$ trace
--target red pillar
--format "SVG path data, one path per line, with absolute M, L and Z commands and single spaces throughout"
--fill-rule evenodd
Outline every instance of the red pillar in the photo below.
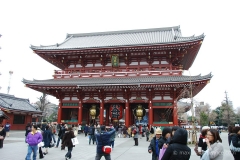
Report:
M 79 105 L 78 114 L 78 124 L 82 124 L 82 105 L 81 101 L 79 101 Z
M 130 101 L 126 100 L 125 107 L 125 123 L 126 127 L 129 127 L 129 102 Z
M 107 127 L 109 124 L 109 108 L 106 108 L 106 120 L 105 120 Z
M 149 126 L 152 126 L 153 124 L 153 113 L 152 102 L 150 99 L 149 103 L 148 108 L 149 106 L 149 112 L 148 110 L 149 116 L 148 115 L 149 119 L 149 121 L 148 119 L 149 123 Z
M 62 100 L 59 100 L 58 114 L 58 123 L 61 123 L 62 113 Z
M 100 103 L 100 125 L 103 125 L 104 115 L 104 104 L 103 99 Z
M 177 107 L 176 93 L 176 89 L 174 87 L 174 92 L 173 101 L 174 99 L 173 104 L 173 123 L 174 125 L 178 125 L 178 120 Z

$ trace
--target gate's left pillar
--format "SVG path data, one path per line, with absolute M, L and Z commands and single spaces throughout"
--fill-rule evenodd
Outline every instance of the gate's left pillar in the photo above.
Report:
M 62 100 L 59 100 L 58 114 L 58 123 L 61 123 L 62 115 Z
M 79 105 L 78 114 L 78 124 L 82 124 L 82 103 L 83 102 L 79 101 Z

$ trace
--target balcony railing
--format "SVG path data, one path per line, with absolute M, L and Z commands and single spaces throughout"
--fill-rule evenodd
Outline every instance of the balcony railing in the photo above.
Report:
M 60 78 L 78 78 L 99 77 L 130 77 L 135 76 L 133 77 L 140 76 L 162 76 L 160 75 L 167 76 L 178 76 L 182 75 L 182 70 L 165 70 L 161 71 L 132 71 L 112 72 L 108 71 L 102 72 L 82 72 L 74 71 L 76 72 L 64 71 L 55 71 L 55 74 L 52 76 L 57 79 Z

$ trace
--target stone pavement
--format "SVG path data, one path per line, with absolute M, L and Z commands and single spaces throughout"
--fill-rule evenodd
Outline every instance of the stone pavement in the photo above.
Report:
M 134 142 L 132 138 L 116 138 L 115 143 L 115 147 L 111 155 L 112 160 L 151 160 L 151 154 L 147 153 L 147 148 L 149 144 L 144 137 L 141 140 L 139 137 L 139 146 L 134 146 Z M 1 160 L 24 160 L 27 152 L 27 145 L 24 141 L 24 131 L 10 131 L 10 137 L 6 137 L 4 141 L 4 145 L 3 149 L 0 149 L 0 154 Z M 94 160 L 96 149 L 96 145 L 91 144 L 90 146 L 88 143 L 88 139 L 82 134 L 77 136 L 80 144 L 75 146 L 72 153 L 72 160 Z M 43 158 L 46 160 L 65 160 L 64 158 L 67 151 L 61 151 L 60 148 L 51 148 L 47 151 L 50 152 Z M 221 133 L 221 137 L 223 141 L 224 151 L 224 160 L 234 160 L 229 150 L 227 139 L 227 133 Z M 189 147 L 192 149 L 192 154 L 190 160 L 199 160 L 200 158 L 195 154 L 193 145 Z

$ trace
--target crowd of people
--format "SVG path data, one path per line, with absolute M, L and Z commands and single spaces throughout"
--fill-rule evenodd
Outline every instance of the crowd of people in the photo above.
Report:
M 74 146 L 71 140 L 79 134 L 83 133 L 89 140 L 89 145 L 96 145 L 96 153 L 95 160 L 99 160 L 104 156 L 106 160 L 111 160 L 111 151 L 114 147 L 114 142 L 116 137 L 121 138 L 133 138 L 134 142 L 134 146 L 138 146 L 139 144 L 138 138 L 146 137 L 146 141 L 149 141 L 148 153 L 152 154 L 152 160 L 189 160 L 191 155 L 191 150 L 188 146 L 188 132 L 185 128 L 181 128 L 177 126 L 160 128 L 151 126 L 150 129 L 148 126 L 134 125 L 127 127 L 124 125 L 108 126 L 100 125 L 96 123 L 83 126 L 81 125 L 68 125 L 63 123 L 57 124 L 52 124 L 46 122 L 34 124 L 27 124 L 25 135 L 28 146 L 27 154 L 25 159 L 30 160 L 33 152 L 33 160 L 35 160 L 37 156 L 37 151 L 39 155 L 40 160 L 49 153 L 49 148 L 55 147 L 56 148 L 61 147 L 61 151 L 67 148 L 67 152 L 65 156 L 66 160 L 72 158 L 72 151 Z M 205 126 L 201 128 L 201 133 L 194 149 L 195 153 L 203 160 L 223 160 L 223 155 L 224 151 L 219 130 Z M 228 126 L 228 139 L 230 150 L 235 160 L 240 160 L 240 127 L 236 127 Z M 6 136 L 9 136 L 10 126 L 11 125 L 7 124 L 4 126 L 0 124 L 0 148 L 3 148 L 3 141 Z M 58 139 L 55 139 L 55 135 L 58 135 Z M 110 147 L 110 151 L 106 151 L 109 149 Z

